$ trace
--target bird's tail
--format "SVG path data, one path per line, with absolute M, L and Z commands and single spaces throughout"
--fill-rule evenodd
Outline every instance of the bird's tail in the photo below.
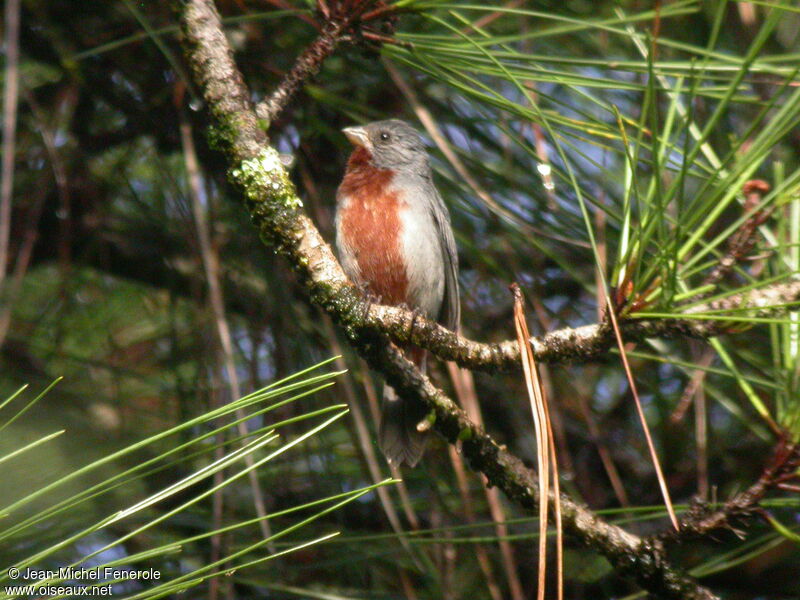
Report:
M 424 452 L 428 435 L 427 431 L 419 431 L 417 426 L 426 417 L 426 408 L 420 403 L 411 401 L 398 396 L 392 387 L 385 385 L 383 391 L 382 413 L 379 429 L 379 446 L 389 462 L 398 467 L 404 462 L 412 468 L 418 463 Z M 425 372 L 425 351 L 411 351 L 411 358 Z

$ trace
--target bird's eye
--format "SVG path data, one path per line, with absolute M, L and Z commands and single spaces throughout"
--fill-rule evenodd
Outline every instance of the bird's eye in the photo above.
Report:
M 388 141 L 390 138 L 390 134 L 386 132 L 381 132 L 379 136 L 381 141 Z

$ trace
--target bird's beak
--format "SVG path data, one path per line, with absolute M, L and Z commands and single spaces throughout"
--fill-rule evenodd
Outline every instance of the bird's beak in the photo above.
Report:
M 348 139 L 353 145 L 363 147 L 369 150 L 371 146 L 366 130 L 362 127 L 349 127 L 342 130 Z

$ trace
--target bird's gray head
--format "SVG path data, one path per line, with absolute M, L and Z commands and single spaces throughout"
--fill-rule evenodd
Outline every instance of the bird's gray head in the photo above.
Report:
M 363 149 L 369 156 L 368 160 L 372 166 L 383 169 L 426 171 L 430 168 L 426 151 L 420 134 L 406 122 L 395 119 L 372 122 L 363 126 L 345 128 L 343 131 L 350 141 L 359 149 Z

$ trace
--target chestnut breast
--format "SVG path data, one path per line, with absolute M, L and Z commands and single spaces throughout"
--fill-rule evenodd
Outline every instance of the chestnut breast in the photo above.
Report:
M 376 168 L 369 163 L 369 154 L 362 148 L 357 148 L 351 156 L 346 173 L 337 193 L 337 206 L 336 222 L 337 244 L 343 268 L 351 279 L 367 288 L 369 292 L 379 297 L 383 303 L 394 304 L 408 303 L 408 266 L 404 258 L 402 214 L 407 206 L 406 200 L 400 192 L 391 185 L 394 175 L 391 170 Z

